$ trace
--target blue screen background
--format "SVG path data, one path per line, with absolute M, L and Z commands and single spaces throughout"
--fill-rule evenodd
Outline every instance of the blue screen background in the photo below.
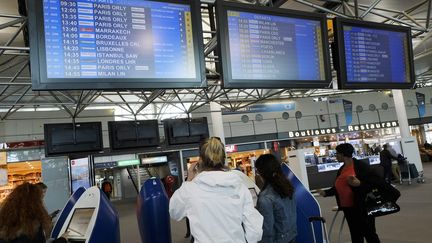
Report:
M 47 69 L 47 78 L 152 78 L 194 78 L 198 75 L 195 66 L 195 56 L 193 45 L 191 12 L 190 5 L 137 0 L 44 0 L 43 5 Z
M 285 17 L 254 13 L 234 11 L 229 10 L 228 13 L 229 45 L 229 53 L 232 78 L 239 81 L 255 79 L 262 80 L 325 80 L 324 59 L 321 32 L 321 25 L 320 21 Z
M 352 26 L 344 26 L 343 31 L 344 35 L 345 61 L 348 82 L 357 83 L 363 82 L 372 83 L 406 83 L 411 81 L 409 74 L 410 70 L 408 52 L 407 33 Z

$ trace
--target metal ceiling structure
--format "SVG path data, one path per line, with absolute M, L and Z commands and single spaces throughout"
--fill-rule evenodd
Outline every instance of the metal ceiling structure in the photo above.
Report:
M 149 118 L 161 118 L 161 114 L 174 110 L 173 114 L 184 114 L 188 115 L 210 102 L 216 102 L 229 109 L 236 110 L 251 104 L 268 100 L 280 100 L 316 96 L 329 96 L 355 92 L 367 92 L 364 90 L 351 91 L 330 89 L 324 90 L 266 89 L 222 89 L 219 75 L 215 67 L 218 60 L 214 50 L 217 46 L 216 29 L 214 15 L 214 0 L 202 0 L 203 33 L 208 87 L 204 89 L 171 89 L 144 91 L 106 91 L 94 90 L 72 91 L 32 91 L 29 70 L 29 47 L 25 46 L 27 33 L 27 21 L 24 0 L 13 1 L 7 0 L 0 0 L 0 64 L 0 121 L 10 118 L 15 112 L 29 110 L 33 111 L 54 109 L 63 110 L 72 118 L 78 117 L 83 110 L 91 108 L 118 107 L 126 113 L 128 117 L 143 116 Z M 413 0 L 409 1 L 397 0 L 268 0 L 236 0 L 239 2 L 308 11 L 312 11 L 325 13 L 330 17 L 338 16 L 407 26 L 411 27 L 415 38 L 414 45 L 425 37 L 427 32 L 431 30 L 430 15 L 432 0 Z M 417 76 L 418 86 L 422 87 L 431 85 L 432 70 L 428 70 Z

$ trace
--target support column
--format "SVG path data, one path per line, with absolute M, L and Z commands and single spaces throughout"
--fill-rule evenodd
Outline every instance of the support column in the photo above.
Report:
M 400 143 L 403 155 L 408 159 L 409 163 L 415 164 L 418 171 L 423 172 L 423 166 L 421 161 L 420 156 L 417 140 L 415 137 L 411 136 L 409 129 L 408 119 L 405 106 L 402 90 L 392 90 L 395 107 L 400 129 L 401 139 Z
M 394 103 L 399 125 L 401 136 L 403 138 L 412 136 L 410 134 L 408 120 L 402 90 L 392 90 Z
M 223 124 L 222 113 L 220 104 L 219 104 L 215 102 L 210 102 L 210 111 L 212 124 L 213 136 L 219 137 L 224 145 L 225 143 L 226 145 L 225 140 L 224 129 Z

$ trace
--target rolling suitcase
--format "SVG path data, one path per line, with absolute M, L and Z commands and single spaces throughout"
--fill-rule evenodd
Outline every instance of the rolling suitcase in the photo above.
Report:
M 411 178 L 418 178 L 419 176 L 418 170 L 417 169 L 415 165 L 416 164 L 409 164 L 409 171 Z
M 327 233 L 327 231 L 325 223 L 325 219 L 322 217 L 309 217 L 309 220 L 312 232 L 314 243 L 328 243 L 329 241 Z M 322 225 L 322 234 L 315 235 L 315 227 L 314 222 L 320 222 Z

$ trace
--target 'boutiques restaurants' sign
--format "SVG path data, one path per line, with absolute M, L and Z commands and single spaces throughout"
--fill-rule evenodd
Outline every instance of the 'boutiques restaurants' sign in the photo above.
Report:
M 353 132 L 369 130 L 377 129 L 388 128 L 398 127 L 399 125 L 397 121 L 391 121 L 387 122 L 382 122 L 362 124 L 356 125 L 352 125 L 344 127 L 338 128 L 338 127 L 318 129 L 301 130 L 297 131 L 292 131 L 288 132 L 288 138 L 294 138 L 312 136 L 326 135 L 340 133 L 349 132 Z
M 334 134 L 339 132 L 339 128 L 327 128 L 325 129 L 315 129 L 296 131 L 288 132 L 288 137 L 291 138 L 303 137 L 312 136 L 326 135 L 330 134 Z
M 399 125 L 397 121 L 390 121 L 388 122 L 374 123 L 355 125 L 351 125 L 347 127 L 347 131 L 349 132 L 358 131 L 368 130 L 375 129 L 387 128 L 398 127 Z

